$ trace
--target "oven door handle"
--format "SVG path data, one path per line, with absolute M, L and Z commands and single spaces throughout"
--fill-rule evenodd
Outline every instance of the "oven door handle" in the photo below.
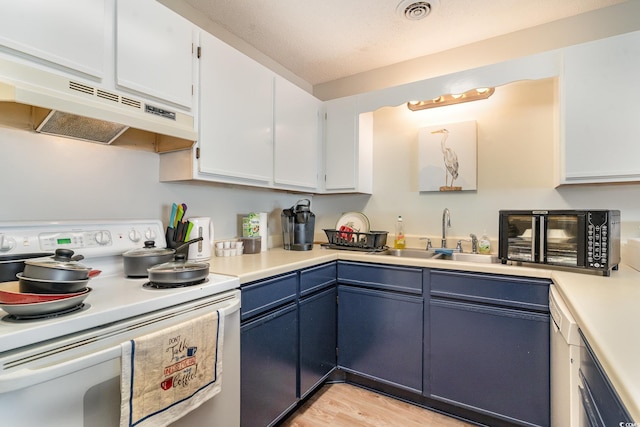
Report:
M 545 263 L 546 255 L 545 251 L 546 245 L 546 232 L 545 215 L 540 216 L 539 233 L 539 245 L 540 249 L 539 254 L 539 263 Z
M 0 394 L 18 390 L 38 384 L 73 373 L 86 368 L 120 357 L 122 352 L 120 344 L 87 355 L 76 357 L 70 360 L 55 364 L 33 369 L 26 368 L 7 373 L 0 374 Z

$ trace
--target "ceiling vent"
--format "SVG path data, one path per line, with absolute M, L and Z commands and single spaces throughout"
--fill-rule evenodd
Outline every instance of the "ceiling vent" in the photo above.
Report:
M 418 1 L 412 0 L 403 0 L 397 5 L 396 11 L 398 14 L 406 19 L 414 21 L 424 19 L 436 9 L 439 4 L 439 0 Z

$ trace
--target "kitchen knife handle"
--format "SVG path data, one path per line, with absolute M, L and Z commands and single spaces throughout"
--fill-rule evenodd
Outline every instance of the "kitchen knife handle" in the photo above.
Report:
M 169 228 L 174 228 L 176 215 L 177 213 L 177 204 L 175 203 L 173 203 L 171 212 L 170 217 L 169 224 Z
M 187 221 L 187 229 L 186 231 L 184 240 L 187 241 L 189 240 L 191 231 L 192 231 L 193 227 L 193 223 Z
M 184 240 L 184 227 L 185 223 L 181 222 L 180 221 L 177 225 L 176 230 L 176 236 L 175 241 L 178 242 L 183 242 Z

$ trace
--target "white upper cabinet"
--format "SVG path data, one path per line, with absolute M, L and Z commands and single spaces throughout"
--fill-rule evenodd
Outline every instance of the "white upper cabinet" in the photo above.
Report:
M 372 166 L 373 112 L 358 114 L 358 96 L 351 96 L 325 102 L 324 162 L 324 184 L 323 191 L 328 192 L 354 192 L 371 194 L 372 190 L 373 171 Z
M 200 137 L 198 144 L 200 153 L 199 168 L 200 178 L 218 181 L 262 185 L 271 185 L 273 178 L 273 106 L 274 74 L 258 63 L 209 34 L 203 31 L 199 37 L 202 51 L 200 61 L 199 125 Z
M 310 94 L 287 80 L 278 76 L 275 81 L 275 109 L 274 184 L 279 187 L 316 191 L 318 186 L 318 168 L 320 155 L 319 150 L 319 116 L 322 102 Z
M 59 0 L 53 1 L 31 0 L 0 0 L 0 45 L 19 53 L 24 54 L 97 78 L 102 78 L 105 73 L 105 38 L 108 26 L 104 0 Z
M 116 82 L 118 86 L 157 98 L 189 109 L 193 107 L 194 38 L 196 34 L 196 27 L 191 23 L 155 0 L 118 0 L 116 8 Z
M 36 68 L 44 68 L 87 85 L 110 91 L 127 92 L 144 99 L 155 100 L 171 109 L 175 108 L 193 114 L 195 105 L 193 91 L 195 55 L 193 51 L 197 36 L 197 27 L 176 13 L 154 0 L 59 0 L 55 1 L 27 0 L 14 1 L 0 0 L 0 53 L 16 61 L 25 62 Z
M 560 179 L 562 184 L 640 181 L 640 145 L 637 140 L 640 133 L 640 119 L 638 103 L 640 98 L 640 85 L 638 81 L 640 74 L 640 31 L 566 48 L 564 52 L 564 68 L 561 80 L 561 111 L 564 127 L 561 131 L 560 164 Z
M 322 108 L 322 102 L 305 91 L 203 30 L 199 35 L 201 52 L 199 61 L 198 116 L 199 140 L 194 150 L 181 150 L 162 154 L 160 160 L 160 181 L 200 180 L 296 191 L 317 192 L 321 152 L 321 123 L 319 115 Z

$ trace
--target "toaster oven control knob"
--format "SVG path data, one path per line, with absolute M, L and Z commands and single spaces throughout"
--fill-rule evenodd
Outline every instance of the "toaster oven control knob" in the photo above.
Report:
M 99 231 L 95 233 L 94 238 L 97 243 L 102 246 L 108 245 L 111 241 L 111 237 L 109 232 L 107 231 Z
M 8 237 L 4 235 L 0 235 L 0 252 L 7 252 L 14 248 L 16 246 L 16 242 L 14 238 Z
M 134 229 L 132 229 L 129 233 L 129 239 L 133 242 L 137 242 L 141 240 L 141 233 Z

